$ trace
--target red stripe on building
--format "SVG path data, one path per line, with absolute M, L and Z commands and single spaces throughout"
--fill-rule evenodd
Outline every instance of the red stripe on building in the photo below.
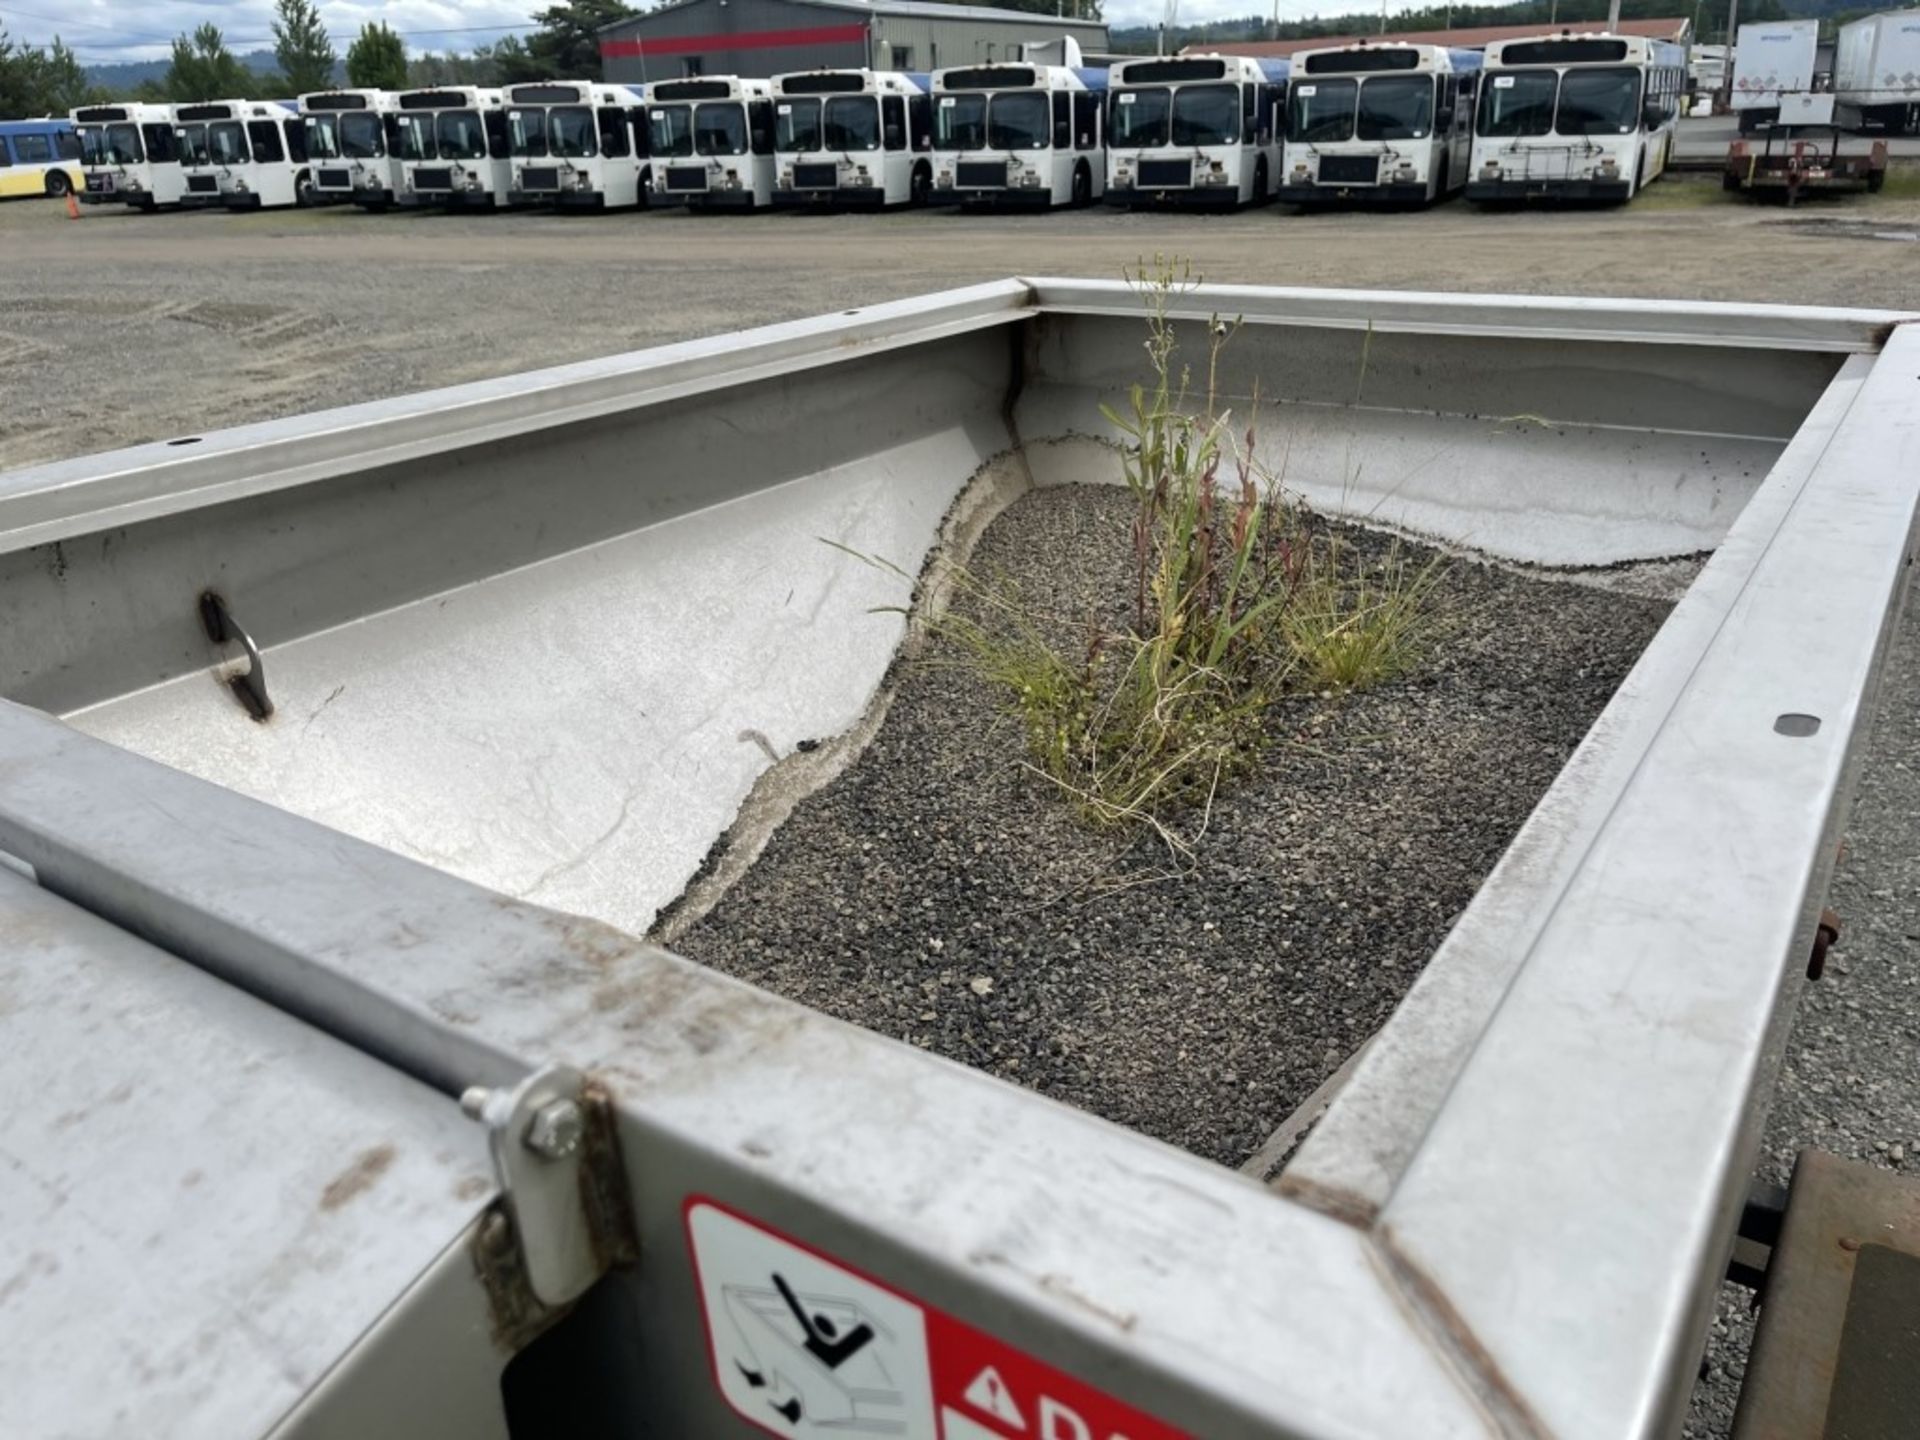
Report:
M 797 47 L 818 44 L 865 42 L 867 29 L 863 21 L 837 26 L 686 36 L 603 40 L 600 45 L 602 58 L 621 58 Z

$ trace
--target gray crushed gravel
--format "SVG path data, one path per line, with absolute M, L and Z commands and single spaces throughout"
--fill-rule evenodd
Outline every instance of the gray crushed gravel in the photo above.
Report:
M 838 779 L 802 802 L 743 879 L 675 945 L 689 957 L 1227 1164 L 1237 1165 L 1381 1024 L 1664 617 L 1669 606 L 1455 559 L 1436 591 L 1441 631 L 1421 672 L 1340 704 L 1301 699 L 1275 716 L 1275 738 L 1257 774 L 1216 804 L 1191 874 L 1170 879 L 1167 850 L 1153 837 L 1090 834 L 1045 783 L 1021 768 L 1022 740 L 989 693 L 962 670 L 924 661 L 903 666 L 892 710 L 871 745 Z M 1129 494 L 1115 487 L 1035 491 L 1015 502 L 984 533 L 973 569 L 1013 580 L 1046 612 L 1073 618 L 1124 605 L 1130 593 Z
M 1909 1175 L 1920 1174 L 1920 849 L 1914 826 L 1920 814 L 1920 731 L 1913 701 L 1920 688 L 1920 630 L 1910 612 L 1889 655 L 1861 782 L 1829 900 L 1846 927 L 1821 980 L 1803 989 L 1756 1169 L 1763 1180 L 1786 1184 L 1797 1152 L 1811 1147 Z M 1750 1291 L 1725 1285 L 1684 1434 L 1692 1440 L 1727 1437 L 1755 1326 Z

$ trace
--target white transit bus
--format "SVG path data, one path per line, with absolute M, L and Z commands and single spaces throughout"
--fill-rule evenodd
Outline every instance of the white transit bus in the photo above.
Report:
M 775 175 L 774 206 L 878 207 L 925 203 L 932 187 L 932 122 L 927 76 L 899 72 L 864 70 L 820 70 L 773 77 Z
M 508 204 L 513 181 L 506 107 L 501 91 L 474 87 L 443 86 L 396 93 L 391 124 L 401 173 L 399 197 L 404 205 L 493 210 Z
M 513 203 L 602 210 L 630 208 L 645 203 L 646 152 L 640 87 L 581 81 L 549 81 L 508 87 L 505 96 L 510 176 L 508 197 Z
M 1447 198 L 1465 184 L 1470 166 L 1476 85 L 1481 67 L 1480 52 L 1421 44 L 1362 44 L 1296 53 L 1287 109 L 1281 199 L 1289 205 L 1419 205 Z
M 233 101 L 175 105 L 174 110 L 175 134 L 186 179 L 185 203 L 221 204 L 234 210 L 306 205 L 312 181 L 306 161 L 303 121 L 296 101 Z
M 1280 138 L 1289 62 L 1232 56 L 1198 55 L 1130 60 L 1113 65 L 1108 72 L 1105 202 L 1116 206 L 1165 205 L 1224 208 L 1264 203 L 1271 197 L 1281 166 Z
M 312 175 L 311 200 L 317 204 L 352 203 L 367 209 L 383 209 L 397 203 L 402 187 L 401 161 L 389 144 L 396 99 L 392 93 L 371 88 L 307 93 L 299 97 L 308 160 Z
M 1617 35 L 1564 33 L 1558 36 L 1496 42 L 1486 48 L 1466 196 L 1480 202 L 1550 199 L 1626 201 L 1661 174 L 1668 163 L 1686 80 L 1686 53 L 1681 45 Z
M 766 80 L 721 75 L 660 82 L 648 86 L 645 93 L 652 165 L 650 203 L 656 206 L 682 204 L 692 209 L 732 208 L 754 210 L 773 205 L 775 168 L 772 84 Z
M 179 206 L 186 193 L 186 179 L 180 165 L 172 108 L 166 105 L 143 103 L 80 107 L 70 113 L 80 142 L 83 177 L 82 202 L 90 204 L 122 203 L 145 210 Z
M 935 162 L 932 203 L 980 207 L 1014 205 L 1044 208 L 1086 204 L 1103 196 L 1106 179 L 1103 113 L 1108 81 L 1105 69 L 1019 62 L 954 67 L 932 75 Z M 1069 41 L 1070 59 L 1080 58 Z

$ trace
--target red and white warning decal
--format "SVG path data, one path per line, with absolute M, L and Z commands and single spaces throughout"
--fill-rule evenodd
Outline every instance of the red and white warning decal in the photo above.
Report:
M 763 1431 L 789 1440 L 872 1435 L 893 1440 L 1186 1440 L 1190 1437 L 1000 1341 L 819 1252 L 705 1198 L 693 1197 L 683 1211 L 716 1382 L 731 1409 Z

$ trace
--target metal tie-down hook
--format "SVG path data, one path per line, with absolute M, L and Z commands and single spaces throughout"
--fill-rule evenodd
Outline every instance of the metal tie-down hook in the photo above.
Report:
M 229 675 L 225 681 L 251 718 L 263 722 L 273 714 L 274 706 L 267 694 L 263 661 L 259 649 L 245 630 L 233 619 L 222 597 L 212 590 L 202 593 L 199 604 L 201 619 L 209 639 L 217 644 L 236 642 L 244 649 L 249 664 L 245 672 Z

